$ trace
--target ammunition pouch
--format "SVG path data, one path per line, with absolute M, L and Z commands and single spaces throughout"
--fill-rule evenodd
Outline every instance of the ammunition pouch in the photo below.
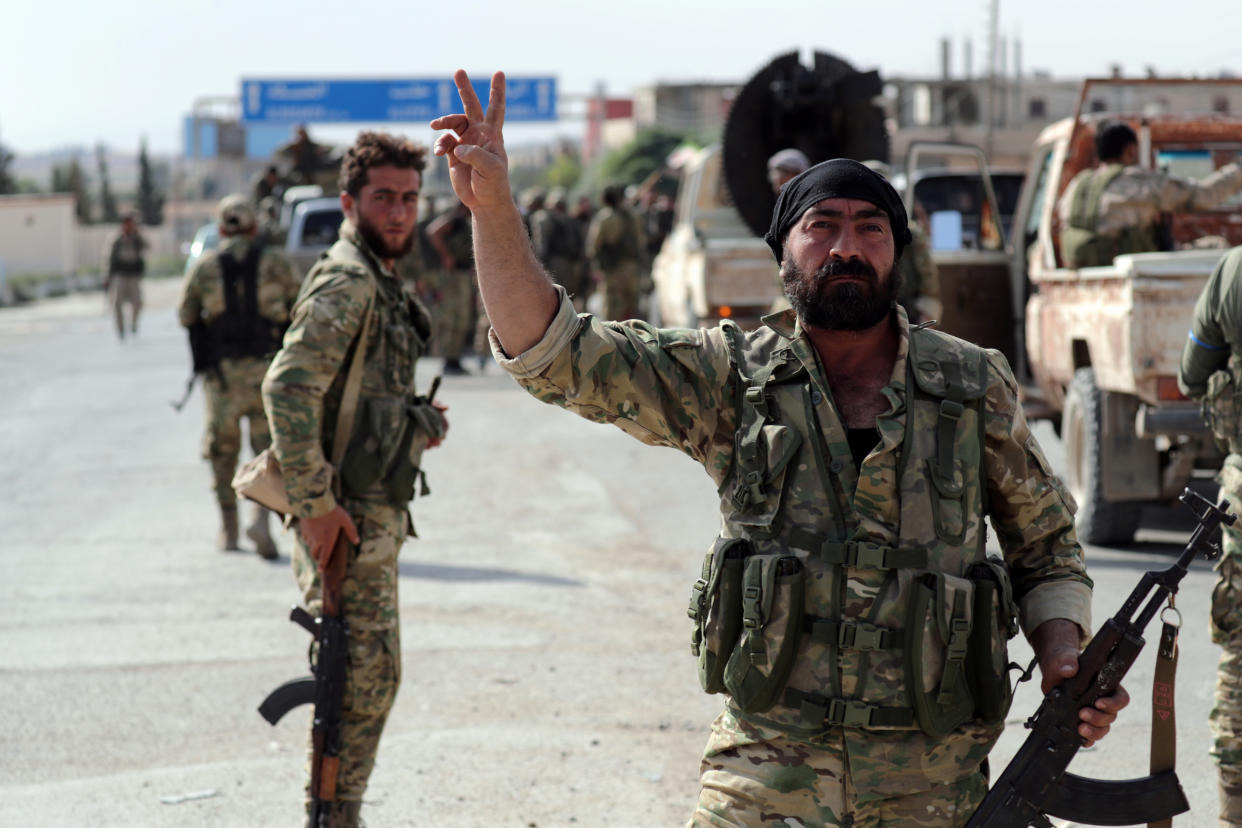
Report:
M 752 544 L 744 539 L 718 538 L 703 560 L 702 577 L 693 585 L 688 614 L 694 622 L 690 651 L 697 657 L 700 682 L 705 692 L 714 694 L 724 691 L 724 669 L 742 629 L 742 573 L 746 559 L 755 553 Z
M 724 669 L 723 682 L 726 690 L 740 709 L 747 713 L 761 713 L 771 708 L 779 701 L 792 670 L 801 641 L 804 622 L 805 590 L 805 568 L 800 558 L 790 554 L 757 554 L 746 558 L 742 568 L 741 593 L 741 634 L 730 655 Z
M 1201 400 L 1201 411 L 1204 421 L 1211 431 L 1220 449 L 1226 452 L 1233 451 L 1233 447 L 1237 446 L 1242 435 L 1242 395 L 1234 371 L 1238 359 L 1231 357 L 1228 368 L 1216 371 L 1209 378 L 1206 391 Z
M 974 610 L 967 670 L 967 676 L 975 701 L 975 717 L 989 724 L 1000 723 L 1008 713 L 1013 697 L 1013 687 L 1010 680 L 1007 644 L 1019 631 L 1018 607 L 1014 599 L 1007 568 L 999 556 L 990 556 L 983 561 L 973 564 L 967 573 L 974 585 Z
M 421 465 L 421 458 L 430 440 L 442 437 L 445 431 L 444 417 L 425 398 L 417 397 L 410 401 L 387 398 L 364 398 L 354 430 L 341 465 L 340 480 L 344 491 L 360 495 L 380 484 L 387 502 L 396 506 L 405 506 L 418 494 L 424 496 L 430 494 Z

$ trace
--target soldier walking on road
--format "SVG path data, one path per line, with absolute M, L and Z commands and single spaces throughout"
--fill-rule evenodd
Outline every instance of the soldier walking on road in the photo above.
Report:
M 1220 446 L 1228 452 L 1217 479 L 1221 487 L 1220 495 L 1234 505 L 1242 503 L 1242 387 L 1242 246 L 1230 251 L 1217 266 L 1199 297 L 1180 365 L 1179 385 L 1183 393 L 1202 402 L 1204 414 Z M 1210 718 L 1214 737 L 1213 754 L 1217 763 L 1220 802 L 1219 825 L 1242 828 L 1242 532 L 1237 525 L 1223 527 L 1223 555 L 1217 566 L 1218 579 L 1211 598 L 1212 640 L 1224 648 L 1218 668 L 1215 702 Z
M 429 224 L 427 228 L 428 239 L 440 256 L 440 275 L 439 304 L 435 318 L 436 338 L 440 353 L 444 360 L 444 373 L 450 375 L 463 375 L 468 373 L 461 363 L 461 357 L 475 317 L 477 291 L 474 272 L 470 214 L 465 206 L 459 203 Z
M 291 327 L 263 382 L 263 395 L 277 455 L 298 528 L 292 568 L 308 607 L 315 614 L 321 609 L 321 573 L 327 567 L 341 534 L 350 541 L 342 593 L 343 617 L 349 631 L 349 655 L 342 718 L 340 764 L 328 825 L 334 828 L 359 826 L 362 799 L 401 676 L 397 558 L 406 537 L 414 534 L 407 509 L 421 478 L 422 451 L 439 443 L 448 428 L 441 406 L 417 395 L 414 369 L 431 336 L 431 317 L 394 271 L 394 263 L 413 248 L 425 149 L 407 140 L 382 133 L 362 132 L 346 154 L 340 170 L 341 203 L 345 216 L 339 239 L 311 269 L 295 307 Z M 354 428 L 339 470 L 331 467 L 325 441 L 330 440 L 341 405 L 345 371 L 355 348 L 364 348 L 363 374 Z
M 1084 170 L 1074 177 L 1057 204 L 1058 218 L 1061 224 L 1060 243 L 1062 257 L 1069 268 L 1109 265 L 1117 255 L 1161 250 L 1160 213 L 1182 210 L 1193 211 L 1210 208 L 1242 189 L 1242 162 L 1236 161 L 1220 169 L 1201 182 L 1179 179 L 1160 171 L 1139 166 L 1140 159 L 1137 135 L 1131 127 L 1120 121 L 1100 125 L 1095 140 L 1096 153 L 1101 165 L 1093 169 Z
M 130 213 L 123 217 L 120 229 L 110 240 L 107 246 L 107 262 L 105 282 L 105 290 L 110 290 L 118 339 L 125 340 L 126 327 L 123 309 L 127 304 L 130 308 L 129 333 L 137 334 L 139 316 L 142 306 L 141 280 L 145 272 L 145 252 L 148 246 L 144 237 L 139 233 L 136 214 Z
M 537 258 L 554 280 L 565 287 L 566 291 L 577 306 L 585 292 L 581 283 L 582 270 L 578 266 L 583 244 L 577 225 L 567 212 L 567 194 L 562 188 L 553 188 L 548 194 L 543 207 L 535 212 L 529 219 L 533 247 Z
M 640 227 L 634 215 L 624 204 L 624 189 L 618 185 L 610 185 L 604 189 L 602 197 L 605 205 L 592 219 L 586 238 L 586 252 L 602 276 L 605 294 L 604 317 L 614 320 L 632 319 L 638 317 L 642 272 L 643 241 Z
M 729 696 L 709 739 L 693 826 L 801 826 L 961 825 L 988 787 L 983 764 L 1003 727 L 1009 699 L 1005 670 L 977 666 L 1007 664 L 1003 644 L 1017 614 L 1040 660 L 1045 691 L 1076 672 L 1079 648 L 1089 635 L 1091 588 L 1073 526 L 1072 507 L 1027 426 L 1005 357 L 933 330 L 914 330 L 897 302 L 896 264 L 909 237 L 902 201 L 882 177 L 853 161 L 827 161 L 789 182 L 778 198 L 767 240 L 781 266 L 794 308 L 753 334 L 728 321 L 712 330 L 670 330 L 580 316 L 535 261 L 510 194 L 503 138 L 504 77 L 494 76 L 486 115 L 464 71 L 455 76 L 465 113 L 438 118 L 436 152 L 448 157 L 453 188 L 473 212 L 478 279 L 493 323 L 492 344 L 497 359 L 535 397 L 624 430 L 647 443 L 678 448 L 703 464 L 721 493 L 722 528 L 693 590 L 694 642 L 704 689 Z M 1088 745 L 1103 736 L 1129 697 L 1121 691 L 1081 711 L 1079 733 Z M 985 559 L 984 515 L 992 518 L 1005 558 Z M 974 604 L 975 589 L 1014 599 Z
M 230 195 L 221 201 L 217 210 L 217 224 L 222 242 L 218 250 L 205 252 L 184 278 L 177 314 L 183 327 L 201 326 L 207 335 L 199 347 L 206 347 L 214 364 L 205 377 L 206 423 L 202 452 L 212 467 L 213 486 L 221 513 L 220 549 L 238 550 L 238 513 L 236 499 L 231 483 L 242 448 L 241 420 L 246 419 L 251 449 L 257 455 L 271 444 L 260 391 L 262 380 L 273 355 L 278 349 L 300 286 L 288 261 L 279 253 L 256 242 L 257 221 L 254 207 L 241 195 Z M 269 511 L 256 504 L 254 519 L 246 531 L 261 558 L 274 559 L 278 553 L 269 531 Z

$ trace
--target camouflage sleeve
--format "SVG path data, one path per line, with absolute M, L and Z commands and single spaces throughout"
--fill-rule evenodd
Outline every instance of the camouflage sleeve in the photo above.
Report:
M 293 272 L 292 266 L 287 258 L 276 250 L 264 250 L 263 265 L 267 269 L 273 282 L 280 285 L 282 298 L 287 311 L 291 311 L 302 285 Z
M 1231 338 L 1226 332 L 1241 330 L 1237 327 L 1242 320 L 1242 285 L 1238 284 L 1242 276 L 1242 248 L 1235 248 L 1218 263 L 1197 300 L 1192 321 L 1183 350 L 1178 379 L 1180 391 L 1190 397 L 1195 398 L 1205 395 L 1210 376 L 1227 364 L 1231 351 Z
M 273 448 L 282 470 L 287 492 L 296 516 L 317 517 L 327 513 L 337 504 L 331 490 L 332 469 L 323 451 L 324 396 L 343 367 L 350 345 L 360 330 L 363 313 L 373 293 L 368 276 L 359 268 L 341 264 L 328 264 L 307 276 L 312 280 L 294 307 L 292 320 L 280 350 L 269 367 L 262 386 L 262 395 L 270 427 Z
M 1160 193 L 1160 209 L 1164 211 L 1210 209 L 1242 189 L 1242 164 L 1236 161 L 1219 169 L 1200 181 L 1188 181 L 1165 176 Z
M 207 257 L 198 258 L 183 281 L 178 306 L 178 318 L 181 325 L 187 328 L 201 319 L 203 310 L 202 303 L 202 286 Z
M 495 358 L 529 392 L 543 402 L 555 404 L 594 422 L 613 424 L 645 443 L 676 448 L 703 464 L 714 479 L 724 478 L 733 446 L 735 378 L 720 330 L 658 329 L 642 322 L 603 322 L 588 314 L 577 315 L 562 286 L 557 288 L 562 304 L 542 340 L 525 353 L 509 359 L 492 331 L 491 342 Z
M 1023 627 L 1028 636 L 1046 620 L 1062 618 L 1077 622 L 1084 644 L 1091 631 L 1091 581 L 1086 572 L 1082 551 L 1074 530 L 1075 503 L 1056 476 L 1028 425 L 1018 398 L 1018 387 L 1005 358 L 998 351 L 988 350 L 990 382 L 985 401 L 985 461 L 987 477 L 989 514 L 1009 567 Z

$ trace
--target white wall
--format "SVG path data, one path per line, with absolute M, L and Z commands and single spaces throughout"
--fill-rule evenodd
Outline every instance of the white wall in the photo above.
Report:
M 57 274 L 66 275 L 74 272 L 78 264 L 75 237 L 77 229 L 73 197 L 65 195 L 13 195 L 0 197 L 0 258 L 5 274 L 10 277 L 32 274 Z

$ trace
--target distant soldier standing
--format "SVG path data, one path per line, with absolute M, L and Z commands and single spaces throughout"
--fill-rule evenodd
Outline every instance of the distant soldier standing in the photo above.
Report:
M 240 195 L 230 195 L 221 201 L 217 210 L 217 223 L 222 242 L 218 250 L 205 252 L 187 275 L 182 288 L 178 312 L 180 323 L 188 329 L 201 324 L 207 333 L 205 342 L 217 362 L 203 380 L 206 399 L 206 428 L 203 441 L 203 457 L 211 463 L 214 487 L 221 514 L 220 549 L 238 549 L 238 509 L 231 483 L 241 453 L 241 420 L 247 420 L 251 449 L 256 455 L 271 444 L 259 387 L 273 355 L 278 349 L 300 286 L 287 260 L 279 253 L 256 242 L 257 221 L 254 207 Z M 255 543 L 258 555 L 273 560 L 278 554 L 269 532 L 269 511 L 256 505 L 254 519 L 245 534 Z
M 554 280 L 565 287 L 567 292 L 575 302 L 580 301 L 585 292 L 581 283 L 581 269 L 576 265 L 583 243 L 578 237 L 578 228 L 567 212 L 567 194 L 562 188 L 555 188 L 549 192 L 542 208 L 535 212 L 529 220 L 533 248 L 537 257 Z
M 415 368 L 431 334 L 430 316 L 394 271 L 394 263 L 413 248 L 425 149 L 403 138 L 363 131 L 346 153 L 340 172 L 340 197 L 345 217 L 338 240 L 311 269 L 295 307 L 291 327 L 263 382 L 263 396 L 272 432 L 272 441 L 298 528 L 292 568 L 310 611 L 318 614 L 321 604 L 321 572 L 328 566 L 341 534 L 350 541 L 342 592 L 343 615 L 349 631 L 349 652 L 336 789 L 327 824 L 332 828 L 359 826 L 362 799 L 401 676 L 397 557 L 406 537 L 414 533 L 407 511 L 420 478 L 423 448 L 438 444 L 448 428 L 441 408 L 416 394 Z M 352 435 L 339 470 L 327 461 L 349 362 L 356 347 L 364 348 L 361 388 Z
M 1069 268 L 1109 265 L 1117 255 L 1161 250 L 1159 224 L 1161 212 L 1207 210 L 1242 189 L 1242 162 L 1236 161 L 1219 169 L 1201 182 L 1175 178 L 1162 171 L 1141 167 L 1137 136 L 1131 127 L 1121 121 L 1100 125 L 1095 140 L 1096 153 L 1101 165 L 1081 172 L 1071 181 L 1057 204 L 1058 218 L 1061 224 L 1060 243 L 1062 256 Z
M 471 331 L 476 309 L 476 294 L 470 212 L 459 203 L 427 226 L 427 238 L 440 256 L 440 279 L 439 302 L 436 317 L 436 337 L 441 355 L 444 360 L 444 374 L 461 375 L 468 373 L 461 363 L 461 355 Z
M 112 301 L 118 338 L 124 341 L 126 330 L 123 308 L 128 304 L 131 309 L 129 330 L 133 334 L 137 333 L 138 317 L 142 307 L 141 279 L 145 272 L 145 254 L 148 244 L 139 232 L 136 215 L 129 213 L 123 217 L 119 232 L 110 239 L 107 248 L 107 273 L 105 279 L 105 290 L 111 290 Z
M 586 252 L 603 276 L 605 294 L 604 317 L 611 320 L 623 320 L 637 317 L 639 312 L 639 297 L 642 279 L 642 265 L 643 246 L 640 227 L 635 217 L 624 205 L 624 191 L 619 185 L 610 185 L 604 189 L 602 197 L 605 205 L 592 219 L 586 239 Z
M 1231 250 L 1219 263 L 1199 297 L 1180 365 L 1179 386 L 1184 394 L 1203 401 L 1203 409 L 1218 443 L 1229 452 L 1218 475 L 1222 497 L 1235 504 L 1242 503 L 1242 352 L 1242 246 Z M 1242 827 L 1242 532 L 1237 525 L 1223 527 L 1223 555 L 1217 566 L 1218 578 L 1211 599 L 1212 640 L 1224 648 L 1218 668 L 1215 702 L 1210 718 L 1214 737 L 1213 754 L 1217 762 L 1220 803 L 1219 825 Z

